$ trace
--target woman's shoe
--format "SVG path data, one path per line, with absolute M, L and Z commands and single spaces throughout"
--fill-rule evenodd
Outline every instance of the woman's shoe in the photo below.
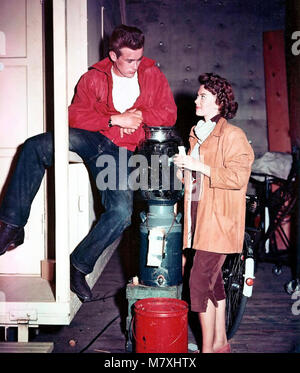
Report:
M 227 344 L 215 351 L 215 353 L 231 353 L 231 350 L 230 345 L 228 342 Z

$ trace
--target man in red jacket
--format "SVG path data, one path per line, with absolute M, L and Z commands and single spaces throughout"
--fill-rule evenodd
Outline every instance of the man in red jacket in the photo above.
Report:
M 128 160 L 144 136 L 143 126 L 174 126 L 177 115 L 177 110 L 170 87 L 165 77 L 152 60 L 143 56 L 144 46 L 144 35 L 138 28 L 121 25 L 115 29 L 111 35 L 109 57 L 95 64 L 81 78 L 77 86 L 73 101 L 69 108 L 69 149 L 79 154 L 84 161 L 94 179 L 104 170 L 104 162 L 98 161 L 107 157 L 113 157 L 115 166 L 108 170 L 116 180 L 115 187 L 105 189 L 98 186 L 104 210 L 95 226 L 71 254 L 71 289 L 83 301 L 92 300 L 92 293 L 85 279 L 86 274 L 92 272 L 96 261 L 106 247 L 116 240 L 131 223 L 133 193 L 127 185 L 129 167 L 122 167 L 124 161 L 123 157 L 124 153 Z M 23 145 L 18 161 L 0 208 L 0 255 L 4 254 L 8 248 L 22 244 L 24 239 L 24 227 L 28 219 L 32 202 L 38 190 L 46 168 L 53 164 L 53 134 L 48 132 L 27 139 Z M 122 158 L 122 165 L 118 164 Z

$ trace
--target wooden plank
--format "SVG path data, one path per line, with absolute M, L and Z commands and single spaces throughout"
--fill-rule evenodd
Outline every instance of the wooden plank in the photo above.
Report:
M 51 353 L 53 350 L 54 345 L 53 342 L 0 342 L 0 353 Z
M 5 301 L 8 302 L 54 302 L 55 300 L 53 290 L 50 283 L 48 281 L 37 276 L 19 276 L 5 275 L 0 277 L 0 288 L 5 291 Z
M 70 282 L 69 245 L 69 228 L 68 224 L 69 218 L 68 194 L 69 176 L 68 170 L 69 152 L 68 140 L 69 136 L 68 127 L 67 77 L 67 57 L 66 53 L 67 49 L 66 36 L 66 4 L 65 0 L 53 0 L 53 43 L 54 75 L 54 139 L 55 155 L 54 159 L 55 171 L 55 247 L 56 269 L 56 302 L 69 302 L 70 296 L 69 286 Z
M 268 130 L 269 151 L 291 152 L 291 141 L 289 131 L 289 113 L 287 87 L 285 55 L 284 36 L 284 30 L 274 31 L 264 32 L 263 37 L 264 64 L 265 78 L 266 103 Z
M 284 290 L 284 284 L 291 279 L 290 269 L 284 266 L 281 276 L 275 276 L 272 272 L 272 263 L 259 263 L 256 274 L 256 278 L 252 297 L 248 301 L 242 322 L 237 332 L 230 341 L 233 353 L 285 353 L 292 352 L 295 347 L 300 340 L 300 328 L 299 317 L 292 314 L 292 305 L 295 301 Z
M 291 153 L 291 146 L 288 97 L 287 80 L 285 56 L 285 51 L 284 30 L 264 32 L 263 37 L 263 44 L 265 79 L 266 103 L 268 130 L 268 146 L 270 152 L 284 152 Z M 285 245 L 277 231 L 275 232 L 278 249 L 285 249 Z M 285 223 L 283 229 L 288 238 L 290 238 L 290 223 Z
M 286 18 L 288 21 L 286 24 L 286 49 L 288 85 L 289 93 L 289 104 L 290 126 L 291 140 L 292 144 L 300 148 L 300 73 L 299 40 L 300 20 L 300 5 L 299 0 L 289 0 L 286 4 Z

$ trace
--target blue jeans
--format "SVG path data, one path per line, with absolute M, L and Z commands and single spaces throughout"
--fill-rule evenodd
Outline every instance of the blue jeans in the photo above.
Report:
M 32 202 L 39 188 L 46 169 L 52 165 L 54 157 L 53 144 L 53 134 L 48 132 L 27 139 L 24 143 L 17 162 L 16 167 L 11 178 L 0 208 L 0 220 L 22 228 L 27 222 L 30 212 Z M 99 190 L 102 204 L 105 210 L 91 231 L 74 250 L 71 255 L 71 262 L 77 269 L 86 274 L 92 272 L 96 261 L 107 246 L 114 242 L 131 223 L 131 219 L 133 200 L 133 192 L 128 188 L 118 188 L 114 190 Z M 97 161 L 100 155 L 112 156 L 115 161 L 116 169 L 111 171 L 117 175 L 117 186 L 119 181 L 119 147 L 114 144 L 107 138 L 98 132 L 93 132 L 79 129 L 69 128 L 69 149 L 75 152 L 82 158 L 95 181 L 99 172 L 107 168 L 107 164 L 100 167 Z M 130 169 L 121 169 L 127 180 Z M 126 150 L 127 160 L 133 152 Z

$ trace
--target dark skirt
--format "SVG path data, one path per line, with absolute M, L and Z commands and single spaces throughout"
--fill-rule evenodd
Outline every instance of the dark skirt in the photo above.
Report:
M 189 282 L 191 305 L 191 310 L 194 312 L 206 312 L 208 300 L 209 298 L 211 300 L 215 307 L 219 307 L 217 302 L 226 298 L 222 273 L 222 266 L 227 255 L 222 254 L 197 250 L 194 257 L 193 266 L 191 270 Z

